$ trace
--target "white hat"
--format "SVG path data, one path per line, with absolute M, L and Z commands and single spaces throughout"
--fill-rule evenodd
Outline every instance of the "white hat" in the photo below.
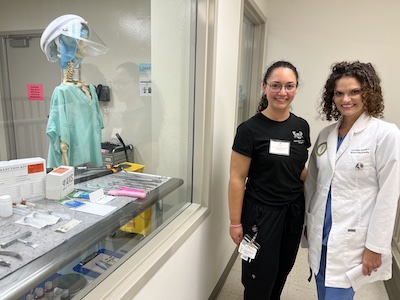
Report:
M 67 14 L 59 17 L 54 20 L 47 26 L 42 35 L 40 41 L 40 47 L 50 62 L 54 62 L 58 59 L 59 51 L 57 43 L 57 39 L 62 35 L 80 40 L 85 41 L 85 45 L 88 49 L 87 54 L 92 56 L 102 54 L 107 52 L 108 48 L 88 26 L 86 21 L 80 16 L 71 14 Z M 82 29 L 86 30 L 88 36 L 81 36 Z

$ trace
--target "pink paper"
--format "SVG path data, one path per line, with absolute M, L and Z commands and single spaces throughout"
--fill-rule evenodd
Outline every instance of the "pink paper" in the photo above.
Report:
M 28 98 L 28 100 L 44 100 L 42 84 L 27 84 Z

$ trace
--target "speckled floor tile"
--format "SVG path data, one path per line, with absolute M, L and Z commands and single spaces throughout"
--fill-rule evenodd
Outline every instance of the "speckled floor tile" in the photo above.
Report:
M 309 269 L 307 259 L 307 249 L 300 248 L 297 257 L 296 262 L 291 272 L 288 277 L 286 284 L 282 293 L 281 300 L 316 300 L 317 296 L 314 277 L 310 282 L 306 281 L 309 276 Z M 219 295 L 216 300 L 243 300 L 243 287 L 241 283 L 241 261 L 239 256 L 238 256 L 226 281 Z M 355 300 L 390 300 L 385 289 L 383 282 L 376 282 L 365 286 L 355 294 Z

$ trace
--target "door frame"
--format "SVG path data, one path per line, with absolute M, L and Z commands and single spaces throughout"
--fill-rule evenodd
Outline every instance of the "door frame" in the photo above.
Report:
M 0 135 L 0 160 L 9 160 L 17 158 L 17 154 L 15 134 L 15 129 L 13 117 L 13 108 L 11 90 L 11 84 L 9 74 L 7 47 L 7 41 L 13 38 L 40 38 L 42 34 L 43 30 L 26 30 L 24 31 L 16 31 L 0 32 L 0 105 L 0 112 L 2 112 L 2 116 L 0 116 L 0 125 L 2 122 L 3 128 L 0 128 L 0 133 L 4 131 L 4 135 Z M 3 152 L 7 155 L 2 155 Z
M 248 114 L 249 112 L 249 117 L 255 114 L 260 99 L 261 91 L 261 84 L 263 75 L 265 71 L 264 68 L 264 57 L 266 34 L 267 26 L 266 21 L 266 17 L 254 2 L 254 0 L 244 0 L 243 14 L 242 18 L 244 18 L 244 14 L 255 26 L 254 35 L 254 43 L 252 61 L 252 68 L 250 84 L 251 82 L 250 90 L 249 107 Z M 241 36 L 243 30 L 241 27 Z M 241 22 L 243 25 L 243 20 Z M 242 39 L 242 35 L 240 38 Z

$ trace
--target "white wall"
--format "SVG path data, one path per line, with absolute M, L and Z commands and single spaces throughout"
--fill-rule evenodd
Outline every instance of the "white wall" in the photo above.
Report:
M 1 161 L 7 160 L 8 156 L 7 158 L 6 138 L 5 135 L 6 135 L 5 131 L 5 127 L 3 121 L 3 108 L 0 104 L 0 162 Z M 1 94 L 0 96 L 0 102 L 1 104 L 2 99 L 1 101 Z
M 399 55 L 400 51 L 400 39 L 398 31 L 400 27 L 400 1 L 394 0 L 377 1 L 373 0 L 354 0 L 350 1 L 342 0 L 331 1 L 323 0 L 268 0 L 267 20 L 268 27 L 267 40 L 267 58 L 269 63 L 279 59 L 285 59 L 294 63 L 300 73 L 301 85 L 293 104 L 294 112 L 308 120 L 311 126 L 312 140 L 316 139 L 318 132 L 329 123 L 315 120 L 317 115 L 316 106 L 320 99 L 321 91 L 329 73 L 331 64 L 344 60 L 358 60 L 372 63 L 380 74 L 385 100 L 385 119 L 400 126 L 398 91 L 398 71 L 400 67 Z

